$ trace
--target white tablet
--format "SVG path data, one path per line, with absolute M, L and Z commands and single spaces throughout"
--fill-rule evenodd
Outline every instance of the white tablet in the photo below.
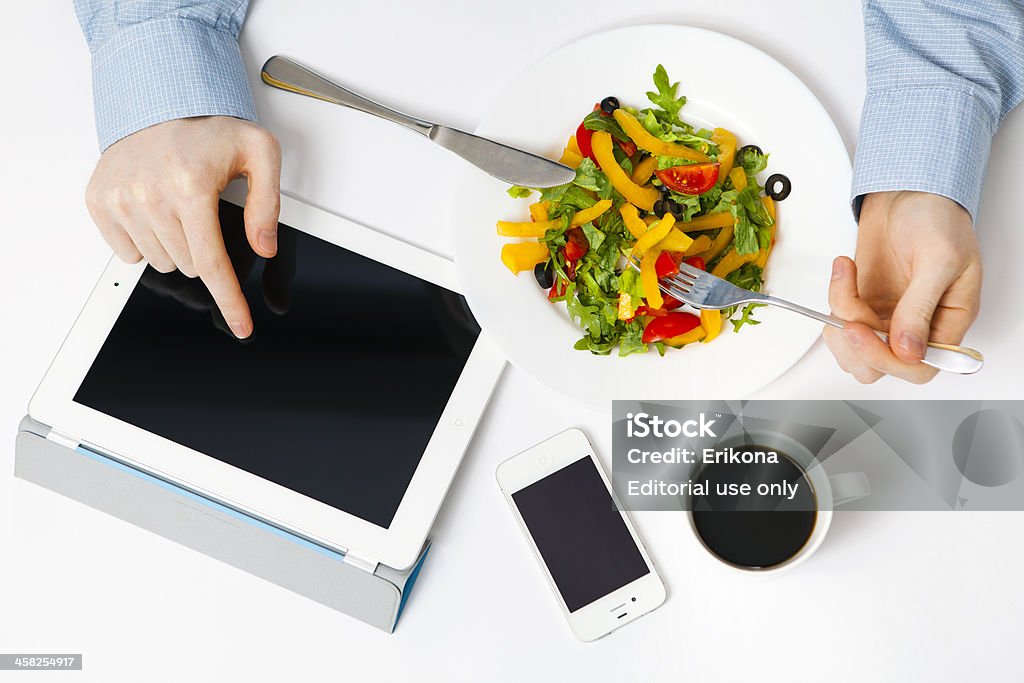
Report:
M 279 253 L 273 260 L 258 259 L 245 243 L 241 208 L 222 201 L 221 220 L 228 248 L 253 313 L 255 332 L 250 340 L 238 341 L 230 334 L 201 282 L 112 259 L 30 403 L 30 415 L 75 442 L 353 557 L 402 569 L 414 563 L 504 365 L 502 355 L 479 331 L 457 291 L 453 263 L 443 258 L 282 195 Z

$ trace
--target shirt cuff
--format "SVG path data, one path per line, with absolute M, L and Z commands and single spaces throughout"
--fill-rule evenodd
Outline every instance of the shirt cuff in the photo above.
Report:
M 213 115 L 231 116 L 251 121 L 256 121 L 255 107 L 236 36 L 194 20 L 177 17 L 168 17 L 126 26 L 94 53 L 92 61 L 95 113 L 100 150 L 143 128 L 172 119 Z
M 859 219 L 860 206 L 864 195 L 871 192 L 909 190 L 934 193 L 956 201 L 970 213 L 972 220 L 976 219 L 992 140 L 997 124 L 996 117 L 983 102 L 969 91 L 950 88 L 915 88 L 869 92 L 865 99 L 854 163 L 854 174 L 851 198 L 855 216 Z

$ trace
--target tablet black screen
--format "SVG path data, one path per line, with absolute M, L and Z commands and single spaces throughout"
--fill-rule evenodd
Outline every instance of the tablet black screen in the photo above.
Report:
M 200 281 L 146 269 L 74 398 L 77 402 L 194 449 L 385 528 L 389 527 L 442 411 L 480 332 L 459 295 L 281 224 L 278 255 L 269 261 L 255 256 L 246 243 L 241 208 L 221 202 L 221 221 L 228 249 L 252 311 L 255 330 L 250 340 L 238 341 L 231 334 Z

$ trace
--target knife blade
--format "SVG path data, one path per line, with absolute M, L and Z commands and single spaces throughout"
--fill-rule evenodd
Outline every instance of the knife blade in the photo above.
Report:
M 275 56 L 267 60 L 261 71 L 261 77 L 264 82 L 274 87 L 354 109 L 391 121 L 423 136 L 468 161 L 495 178 L 512 184 L 535 188 L 551 187 L 571 182 L 575 177 L 575 169 L 551 160 L 486 138 L 404 114 L 356 93 L 285 57 Z

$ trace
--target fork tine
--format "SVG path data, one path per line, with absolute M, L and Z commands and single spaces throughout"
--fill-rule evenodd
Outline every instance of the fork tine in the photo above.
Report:
M 682 261 L 679 265 L 679 269 L 681 273 L 685 273 L 687 275 L 692 279 L 696 279 L 702 276 L 705 272 L 693 266 Z

